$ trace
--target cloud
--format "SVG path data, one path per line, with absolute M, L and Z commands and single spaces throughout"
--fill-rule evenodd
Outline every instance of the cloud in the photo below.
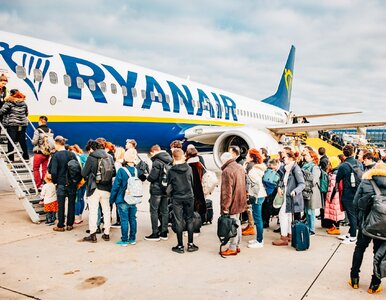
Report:
M 16 0 L 4 3 L 0 14 L 0 26 L 5 30 L 69 45 L 161 71 L 185 78 L 189 75 L 192 80 L 257 99 L 262 99 L 275 93 L 291 44 L 297 48 L 292 96 L 292 110 L 299 113 L 312 113 L 354 110 L 360 109 L 368 113 L 363 116 L 354 116 L 359 120 L 364 119 L 385 120 L 386 96 L 384 87 L 386 80 L 386 9 L 383 1 L 333 0 L 312 2 L 304 0 L 294 2 L 273 0 L 249 1 L 206 1 L 200 0 L 184 3 L 175 0 L 155 1 L 113 1 L 98 0 L 92 1 L 27 1 Z M 340 117 L 339 121 L 352 120 L 353 117 Z

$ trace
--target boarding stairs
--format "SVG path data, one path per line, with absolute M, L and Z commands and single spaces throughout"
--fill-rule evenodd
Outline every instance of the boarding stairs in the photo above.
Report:
M 35 183 L 32 170 L 29 162 L 25 161 L 22 156 L 22 152 L 18 143 L 17 146 L 12 140 L 1 123 L 0 124 L 1 131 L 0 140 L 0 168 L 11 187 L 20 201 L 21 201 L 24 208 L 33 222 L 39 224 L 45 217 L 44 206 L 40 204 L 41 198 Z M 8 155 L 12 153 L 7 153 L 8 149 L 8 142 L 12 143 L 14 147 L 14 162 L 10 161 Z M 35 128 L 31 122 L 30 124 L 34 130 Z M 27 134 L 27 138 L 31 139 Z
M 314 149 L 316 150 L 320 148 L 320 147 L 324 147 L 326 150 L 326 155 L 330 157 L 331 156 L 337 156 L 342 153 L 341 146 L 336 144 L 330 140 L 326 140 L 319 138 L 317 138 L 307 137 L 305 143 L 310 146 Z

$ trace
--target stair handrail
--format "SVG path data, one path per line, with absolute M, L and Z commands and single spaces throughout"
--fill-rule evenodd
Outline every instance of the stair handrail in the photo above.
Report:
M 32 128 L 34 133 L 36 129 L 36 128 L 32 122 L 27 118 L 28 119 L 28 123 Z M 31 142 L 32 144 L 33 135 L 32 138 L 26 133 L 26 135 Z
M 14 149 L 13 151 L 9 153 L 0 147 L 5 160 L 6 160 L 8 164 L 10 164 L 15 172 L 17 177 L 19 181 L 23 186 L 24 190 L 23 192 L 29 196 L 31 196 L 31 194 L 29 190 L 22 179 L 17 171 L 17 168 L 15 168 L 14 163 L 9 159 L 8 155 L 12 153 L 12 152 L 18 156 L 26 168 L 32 180 L 33 187 L 35 191 L 35 194 L 38 194 L 38 190 L 35 182 L 33 174 L 29 166 L 23 157 L 21 153 L 14 142 L 1 122 L 0 123 L 1 132 L 4 132 L 6 137 L 7 137 L 8 142 L 9 142 L 13 145 Z

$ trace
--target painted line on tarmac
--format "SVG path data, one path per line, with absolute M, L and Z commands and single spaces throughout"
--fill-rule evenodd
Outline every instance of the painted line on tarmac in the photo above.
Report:
M 304 294 L 301 299 L 302 300 L 306 297 L 307 297 L 307 294 L 313 286 L 318 279 L 319 277 L 333 257 L 339 248 L 341 244 L 342 243 L 339 243 L 335 250 L 325 264 L 314 280 L 308 288 Z
M 33 299 L 42 300 L 41 298 L 37 298 L 33 296 L 22 293 L 8 288 L 1 286 L 0 287 L 0 288 L 14 293 L 25 296 L 26 297 Z

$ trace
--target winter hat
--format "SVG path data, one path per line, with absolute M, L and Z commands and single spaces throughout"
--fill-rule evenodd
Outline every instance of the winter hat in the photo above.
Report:
M 10 89 L 10 94 L 5 99 L 6 101 L 19 100 L 25 100 L 26 96 L 20 92 L 20 91 L 16 89 L 12 89 L 11 91 Z
M 137 151 L 135 149 L 131 148 L 132 149 L 127 150 L 124 155 L 124 160 L 128 163 L 133 163 L 136 159 L 137 155 Z
M 329 158 L 332 168 L 333 169 L 337 168 L 341 162 L 339 158 L 335 156 L 331 156 L 333 157 L 329 157 Z

